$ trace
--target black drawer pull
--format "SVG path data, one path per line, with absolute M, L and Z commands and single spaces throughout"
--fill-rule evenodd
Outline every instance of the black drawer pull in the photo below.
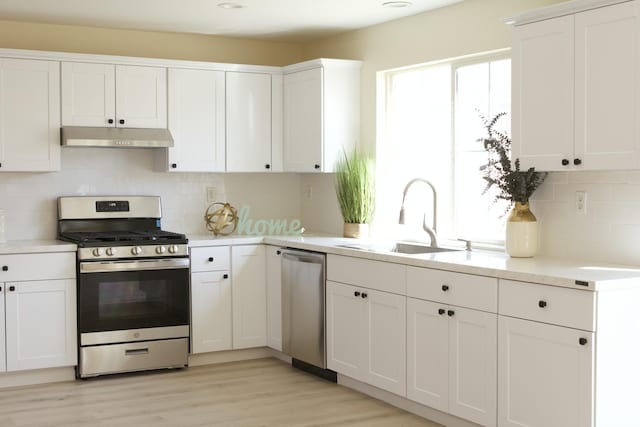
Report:
M 208 260 L 208 262 L 213 262 L 214 260 L 214 258 L 213 257 L 209 257 Z
M 355 297 L 358 297 L 362 294 L 358 291 L 355 291 L 354 294 Z
M 113 124 L 114 123 L 114 119 L 108 119 L 108 124 Z
M 15 286 L 10 286 L 9 289 L 9 291 L 13 292 L 14 290 L 15 292 Z
M 451 317 L 452 316 L 456 313 L 455 312 L 454 310 L 448 310 L 447 313 L 447 315 Z
M 445 292 L 449 290 L 449 286 L 447 285 L 442 285 L 441 289 L 442 289 L 443 292 Z
M 442 308 L 441 308 L 439 309 L 438 310 L 438 314 L 441 315 L 445 314 L 446 310 Z
M 8 272 L 8 266 L 2 266 L 2 271 L 6 272 L 7 270 Z
M 281 255 L 282 252 L 279 250 L 277 250 L 276 253 L 277 255 Z
M 567 159 L 562 159 L 561 163 L 564 167 L 565 166 L 569 165 L 569 160 Z
M 120 119 L 119 122 L 121 124 L 125 124 L 125 120 L 124 119 Z
M 586 345 L 588 341 L 587 339 L 582 337 L 583 338 L 579 338 L 579 344 L 584 346 L 585 345 Z
M 361 297 L 364 299 L 366 299 L 368 296 L 368 294 L 366 293 L 362 293 Z
M 229 275 L 227 274 L 223 274 L 223 279 L 228 279 L 229 277 Z
M 543 300 L 539 300 L 538 302 L 538 306 L 541 308 L 545 308 L 547 306 L 547 302 Z
M 320 169 L 320 165 L 319 164 L 315 164 L 314 167 L 316 169 Z
M 171 166 L 172 169 L 176 169 L 177 167 L 177 163 L 172 163 Z

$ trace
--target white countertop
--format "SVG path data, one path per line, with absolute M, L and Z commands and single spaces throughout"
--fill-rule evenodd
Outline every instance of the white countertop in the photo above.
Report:
M 74 252 L 77 250 L 77 246 L 72 243 L 55 240 L 12 240 L 0 244 L 0 255 L 14 254 L 35 253 L 69 252 Z
M 191 247 L 264 243 L 332 254 L 341 255 L 436 269 L 522 281 L 587 290 L 611 290 L 640 286 L 640 267 L 539 257 L 529 258 L 512 258 L 502 252 L 474 250 L 470 251 L 441 252 L 428 254 L 404 254 L 381 252 L 344 248 L 337 246 L 369 242 L 355 239 L 309 235 L 302 236 L 267 236 L 263 237 L 249 236 L 229 236 L 215 238 L 211 236 L 189 236 Z

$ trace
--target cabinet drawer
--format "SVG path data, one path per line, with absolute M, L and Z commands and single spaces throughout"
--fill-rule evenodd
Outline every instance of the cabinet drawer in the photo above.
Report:
M 191 248 L 190 252 L 191 262 L 191 271 L 194 272 L 209 271 L 230 270 L 230 250 L 228 246 L 217 246 L 215 247 L 211 247 Z
M 499 290 L 499 313 L 504 315 L 590 331 L 595 331 L 595 292 L 578 290 L 531 283 L 501 280 Z
M 406 266 L 399 264 L 334 255 L 329 254 L 327 260 L 327 280 L 365 287 L 372 289 L 390 292 L 398 294 L 405 295 L 406 289 Z
M 498 283 L 496 278 L 417 267 L 408 267 L 407 272 L 407 296 L 427 300 L 476 309 L 496 313 L 498 301 L 497 294 Z
M 0 256 L 0 282 L 17 281 L 30 281 L 60 279 L 72 279 L 76 277 L 76 252 L 61 252 L 57 253 L 15 254 Z

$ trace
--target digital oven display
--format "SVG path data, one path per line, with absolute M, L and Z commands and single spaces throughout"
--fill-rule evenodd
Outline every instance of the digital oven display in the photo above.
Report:
M 129 201 L 96 201 L 96 212 L 129 212 L 130 210 L 129 205 Z

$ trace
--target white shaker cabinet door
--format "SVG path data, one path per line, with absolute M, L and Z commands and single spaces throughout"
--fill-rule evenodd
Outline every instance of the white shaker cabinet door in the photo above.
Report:
M 55 171 L 60 170 L 60 62 L 52 61 L 13 59 L 0 58 L 0 171 Z
M 0 372 L 6 372 L 6 365 L 5 326 L 5 283 L 0 282 L 0 346 Z
M 512 157 L 520 159 L 522 168 L 526 169 L 532 166 L 539 170 L 559 170 L 567 167 L 573 158 L 574 142 L 573 110 L 574 106 L 574 16 L 565 16 L 515 27 L 513 31 L 512 86 L 512 132 L 513 138 Z
M 62 126 L 115 127 L 115 66 L 111 64 L 65 62 L 61 63 L 61 88 Z
M 367 345 L 366 306 L 361 297 L 361 289 L 353 286 L 327 281 L 326 295 L 327 299 L 326 311 L 327 339 L 327 367 L 332 370 L 355 379 L 366 382 L 368 378 L 367 355 Z
M 174 139 L 174 146 L 168 149 L 160 169 L 179 172 L 225 172 L 225 83 L 224 72 L 219 71 L 184 69 L 168 69 L 168 119 L 169 129 Z
M 449 412 L 454 415 L 477 423 L 484 426 L 496 426 L 497 390 L 497 314 L 453 306 L 449 306 L 447 313 L 449 320 Z
M 449 403 L 449 334 L 448 330 L 449 321 L 446 315 L 447 305 L 413 298 L 407 298 L 407 397 L 412 400 L 448 413 Z
M 266 253 L 264 245 L 249 245 L 245 246 L 232 246 L 232 292 L 233 332 L 233 348 L 237 349 L 266 346 L 267 342 L 266 285 L 265 275 L 266 265 Z
M 66 366 L 72 366 L 77 363 L 76 300 L 76 281 L 72 279 L 61 279 L 63 280 L 12 282 L 6 283 L 6 345 L 7 371 L 11 371 Z
M 273 246 L 267 246 L 266 263 L 267 301 L 267 345 L 272 348 L 282 352 L 282 286 L 281 251 L 279 247 Z
M 503 316 L 499 316 L 498 323 L 498 407 L 498 427 L 593 427 L 594 333 L 585 331 Z
M 191 343 L 192 353 L 201 353 L 224 350 L 230 350 L 232 346 L 232 320 L 231 307 L 232 303 L 231 282 L 227 271 L 192 273 L 191 278 L 192 306 L 191 319 L 192 338 Z
M 227 123 L 226 148 L 226 167 L 228 172 L 269 172 L 272 167 L 272 122 L 271 117 L 272 101 L 271 74 L 240 72 L 226 72 L 226 119 Z
M 117 65 L 115 71 L 116 93 L 116 126 L 134 128 L 167 128 L 167 69 L 161 67 L 131 66 Z
M 284 75 L 284 170 L 288 172 L 320 172 L 323 164 L 323 130 L 324 126 L 323 107 L 323 68 L 317 68 Z
M 575 21 L 575 157 L 587 169 L 627 169 L 640 167 L 640 71 L 640 18 L 638 2 L 628 2 L 575 14 Z

